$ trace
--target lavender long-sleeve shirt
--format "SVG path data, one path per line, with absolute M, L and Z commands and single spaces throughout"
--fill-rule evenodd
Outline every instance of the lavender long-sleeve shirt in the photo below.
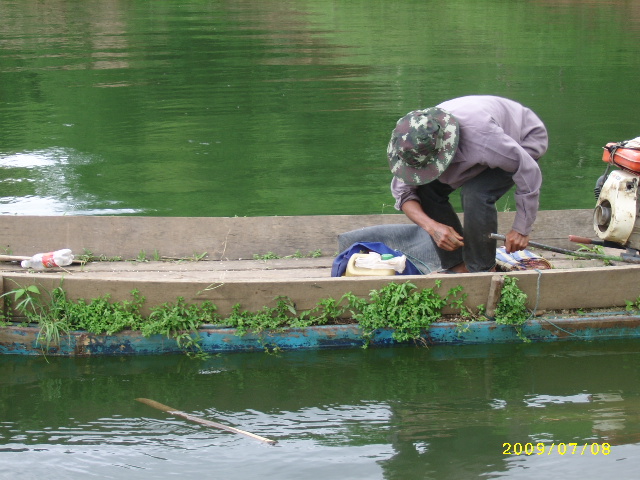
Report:
M 458 188 L 487 168 L 499 168 L 512 173 L 516 189 L 515 193 L 516 215 L 512 228 L 520 234 L 529 235 L 537 214 L 542 176 L 537 161 L 547 150 L 548 138 L 545 126 L 535 113 L 515 101 L 495 96 L 467 96 L 443 102 L 438 107 L 448 111 L 458 120 L 460 128 L 460 138 L 456 153 L 451 163 L 437 180 L 454 188 Z M 395 206 L 398 211 L 407 200 L 420 201 L 417 192 L 418 186 L 411 186 L 394 177 L 391 183 L 391 190 L 396 201 Z

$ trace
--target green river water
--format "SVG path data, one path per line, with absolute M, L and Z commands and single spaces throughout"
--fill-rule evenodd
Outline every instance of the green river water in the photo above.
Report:
M 329 351 L 270 354 L 231 354 L 200 362 L 180 356 L 112 359 L 0 358 L 0 432 L 0 477 L 10 479 L 138 478 L 381 479 L 549 478 L 582 479 L 604 478 L 609 473 L 620 479 L 636 478 L 640 460 L 640 342 L 611 340 L 607 342 L 569 342 L 559 343 Z M 274 447 L 248 437 L 205 426 L 166 414 L 134 400 L 141 397 L 155 400 L 181 411 L 277 441 Z
M 639 136 L 640 3 L 622 0 L 405 0 L 0 0 L 0 213 L 10 215 L 242 216 L 393 213 L 385 151 L 394 122 L 408 111 L 466 94 L 493 94 L 513 98 L 535 109 L 550 131 L 550 148 L 540 163 L 544 175 L 542 209 L 593 208 L 593 184 L 603 170 L 602 145 Z M 200 362 L 178 356 L 116 359 L 0 358 L 0 478 L 87 478 L 434 479 L 499 478 L 635 478 L 640 464 L 640 345 L 637 341 L 579 342 L 292 353 L 227 355 Z M 171 416 L 134 401 L 138 397 L 149 398 L 194 415 L 236 427 L 279 441 L 273 446 Z M 505 198 L 499 208 L 512 210 L 514 201 Z
M 132 214 L 166 216 L 228 216 L 393 213 L 385 148 L 397 119 L 409 111 L 466 94 L 492 94 L 510 97 L 532 107 L 548 125 L 551 147 L 541 162 L 544 178 L 542 209 L 593 208 L 593 184 L 603 170 L 602 145 L 640 135 L 637 122 L 640 8 L 630 1 L 465 0 L 442 3 L 425 0 L 392 1 L 388 0 L 185 0 L 0 0 L 0 212 L 7 214 Z M 514 208 L 512 199 L 500 208 Z

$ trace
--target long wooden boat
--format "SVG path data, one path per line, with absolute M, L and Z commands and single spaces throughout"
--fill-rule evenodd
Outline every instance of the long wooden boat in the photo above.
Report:
M 331 267 L 338 250 L 337 235 L 375 225 L 410 224 L 403 214 L 277 217 L 187 218 L 84 216 L 0 216 L 0 230 L 6 252 L 17 257 L 69 247 L 77 255 L 87 254 L 103 260 L 42 271 L 25 270 L 17 262 L 0 262 L 3 292 L 35 284 L 50 290 L 62 285 L 70 299 L 92 299 L 108 294 L 114 301 L 130 299 L 132 290 L 138 290 L 146 299 L 146 308 L 182 297 L 189 303 L 213 302 L 221 315 L 229 314 L 237 303 L 250 312 L 273 304 L 276 298 L 286 296 L 301 310 L 309 309 L 325 298 L 339 298 L 348 291 L 363 298 L 392 281 L 411 281 L 418 288 L 432 288 L 437 280 L 444 291 L 462 285 L 470 310 L 495 299 L 495 286 L 505 274 L 483 273 L 460 275 L 441 274 L 392 276 L 331 277 Z M 538 314 L 523 327 L 523 333 L 535 341 L 640 337 L 640 315 L 625 311 L 626 304 L 639 298 L 640 265 L 576 258 L 558 253 L 538 251 L 554 265 L 553 269 L 507 273 L 518 278 L 518 285 L 528 296 L 529 307 Z M 263 350 L 266 344 L 282 349 L 354 347 L 364 343 L 358 325 L 346 324 L 237 336 L 232 329 L 207 326 L 200 331 L 206 352 L 221 352 Z M 160 336 L 142 337 L 139 332 L 123 332 L 109 336 L 70 331 L 60 343 L 44 352 L 50 355 L 123 355 L 175 353 L 177 349 L 174 341 Z M 540 243 L 566 249 L 577 249 L 577 245 L 568 241 L 569 234 L 593 238 L 592 212 L 587 210 L 541 211 L 531 238 Z M 442 320 L 423 333 L 426 344 L 455 344 L 521 341 L 512 327 L 486 322 L 455 323 Z M 0 354 L 43 354 L 38 326 L 10 324 L 0 328 Z M 395 344 L 390 331 L 381 329 L 369 340 L 372 346 Z M 513 212 L 500 213 L 501 233 L 507 231 L 513 219 Z M 321 252 L 320 256 L 307 257 L 309 252 Z M 575 310 L 592 313 L 563 314 Z

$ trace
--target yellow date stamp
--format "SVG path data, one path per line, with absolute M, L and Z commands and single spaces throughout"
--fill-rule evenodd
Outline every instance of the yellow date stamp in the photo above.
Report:
M 566 443 L 558 443 L 546 444 L 541 442 L 535 443 L 521 443 L 503 443 L 503 455 L 558 455 L 562 456 L 567 455 L 609 455 L 611 452 L 611 445 L 608 443 L 599 443 L 597 442 L 581 444 L 576 442 Z

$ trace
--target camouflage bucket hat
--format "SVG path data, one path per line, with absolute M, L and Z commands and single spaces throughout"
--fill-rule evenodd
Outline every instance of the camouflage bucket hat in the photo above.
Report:
M 398 120 L 387 149 L 388 160 L 391 171 L 394 175 L 408 185 L 422 185 L 430 182 L 438 178 L 450 164 L 455 154 L 459 139 L 459 124 L 453 115 L 436 107 L 413 111 Z

